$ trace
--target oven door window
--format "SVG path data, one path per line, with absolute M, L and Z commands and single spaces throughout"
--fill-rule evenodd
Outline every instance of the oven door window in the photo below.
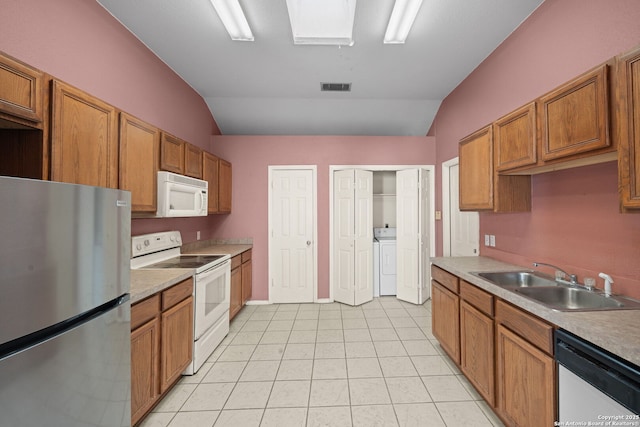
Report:
M 196 309 L 195 326 L 196 340 L 222 316 L 228 316 L 229 304 L 229 296 L 230 278 L 229 263 L 227 260 L 224 265 L 200 274 L 196 276 Z

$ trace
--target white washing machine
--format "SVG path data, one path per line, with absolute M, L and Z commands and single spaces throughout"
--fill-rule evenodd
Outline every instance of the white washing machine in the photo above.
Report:
M 374 239 L 378 241 L 378 251 L 374 243 L 374 270 L 377 263 L 377 269 L 374 273 L 374 296 L 396 295 L 396 269 L 397 261 L 396 238 L 396 228 L 374 228 Z M 376 281 L 376 275 L 378 280 Z

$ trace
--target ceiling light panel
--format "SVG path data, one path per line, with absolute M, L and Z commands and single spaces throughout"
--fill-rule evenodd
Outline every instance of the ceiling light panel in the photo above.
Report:
M 353 29 L 356 5 L 356 0 L 287 0 L 287 5 L 293 36 L 294 44 L 336 45 L 345 46 L 353 46 Z
M 210 0 L 232 40 L 239 41 L 254 41 L 254 37 L 249 26 L 238 0 Z
M 405 43 L 409 33 L 422 4 L 422 0 L 395 0 L 395 2 L 384 38 L 384 44 L 400 44 Z

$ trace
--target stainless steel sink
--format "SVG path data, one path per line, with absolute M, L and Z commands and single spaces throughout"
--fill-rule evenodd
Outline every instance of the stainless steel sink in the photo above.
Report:
M 552 277 L 533 271 L 525 270 L 527 271 L 513 271 L 491 272 L 485 272 L 471 273 L 477 276 L 485 279 L 496 285 L 503 287 L 528 287 L 551 286 L 556 286 L 557 282 Z
M 628 308 L 640 308 L 640 302 L 616 297 L 607 297 L 603 294 L 584 289 L 562 286 L 557 286 L 553 287 L 525 288 L 515 289 L 515 292 L 522 294 L 553 308 L 562 311 L 617 309 Z
M 622 296 L 606 296 L 598 290 L 587 290 L 586 288 L 568 284 L 568 282 L 558 281 L 549 276 L 540 273 L 536 271 L 523 270 L 521 271 L 482 272 L 471 273 L 476 276 L 487 280 L 505 289 L 516 293 L 559 311 L 586 311 L 632 309 L 640 309 L 640 301 Z

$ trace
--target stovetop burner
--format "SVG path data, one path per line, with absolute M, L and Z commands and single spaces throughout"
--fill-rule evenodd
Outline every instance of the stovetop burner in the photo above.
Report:
M 156 263 L 142 267 L 146 269 L 167 268 L 198 268 L 200 267 L 216 261 L 224 257 L 224 255 L 182 255 Z

